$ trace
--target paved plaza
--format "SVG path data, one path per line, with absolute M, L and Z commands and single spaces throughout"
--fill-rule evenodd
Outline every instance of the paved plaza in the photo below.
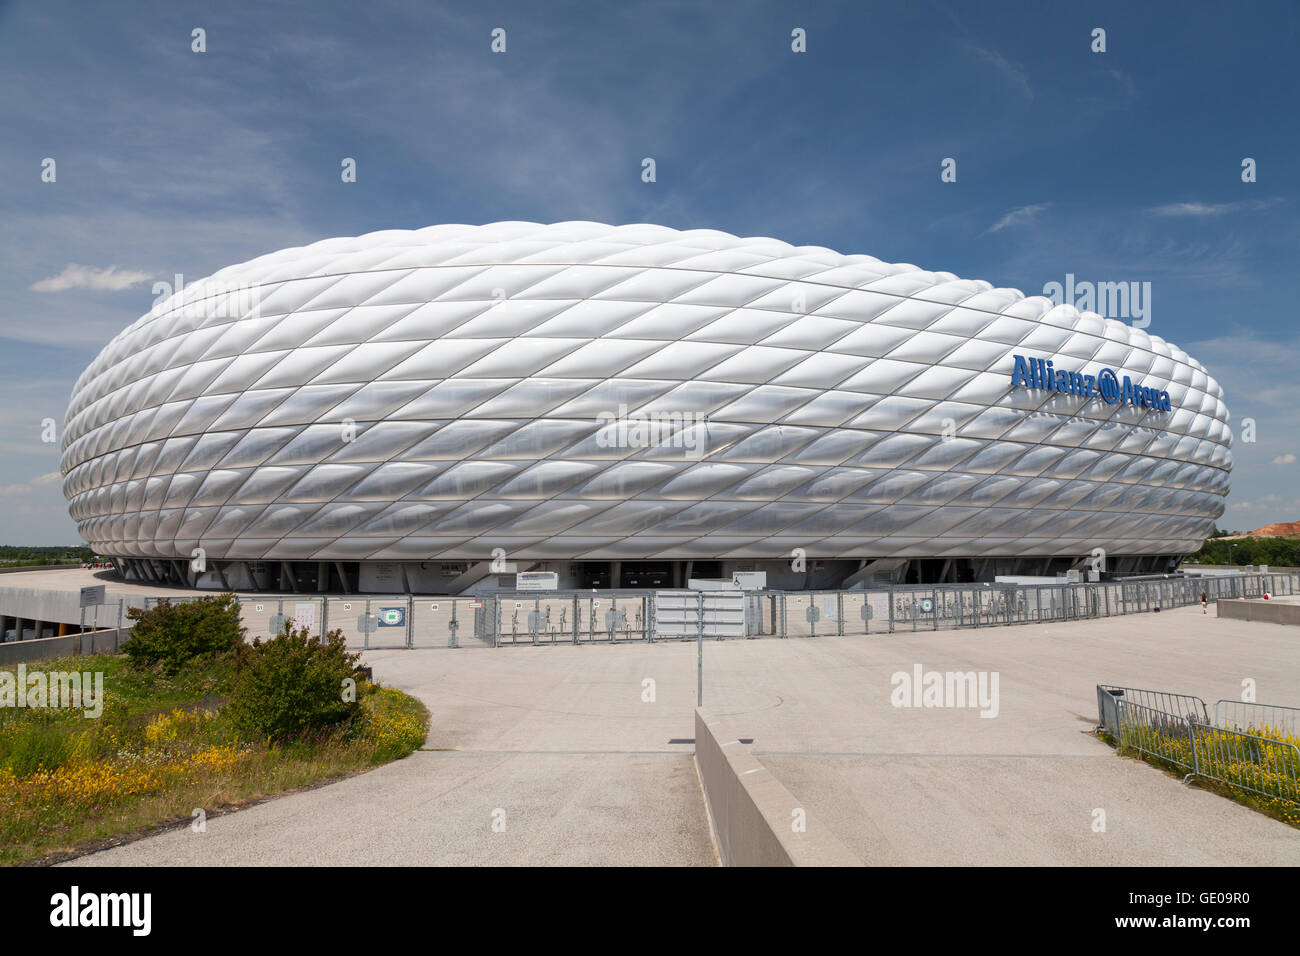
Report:
M 1239 697 L 1242 679 L 1255 679 L 1260 702 L 1300 705 L 1300 632 L 1285 626 L 1219 619 L 1194 608 L 1091 621 L 864 637 L 738 640 L 705 644 L 704 703 L 754 741 L 756 753 L 808 809 L 869 865 L 978 864 L 1294 865 L 1300 862 L 1300 832 L 1135 760 L 1123 759 L 1088 733 L 1096 722 L 1095 683 L 1102 682 L 1196 694 L 1208 700 Z M 368 652 L 377 679 L 421 697 L 433 714 L 426 751 L 345 781 L 209 820 L 205 835 L 182 829 L 83 858 L 80 864 L 713 864 L 715 860 L 692 756 L 697 654 L 693 642 Z M 895 707 L 891 677 L 922 670 L 997 674 L 997 715 L 986 719 L 974 708 Z

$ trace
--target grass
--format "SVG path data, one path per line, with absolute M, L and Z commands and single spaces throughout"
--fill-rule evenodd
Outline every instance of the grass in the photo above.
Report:
M 1140 727 L 1133 733 L 1126 731 L 1122 742 L 1102 730 L 1096 733 L 1102 741 L 1117 748 L 1119 755 L 1140 760 L 1181 778 L 1187 776 L 1193 760 L 1193 745 L 1200 765 L 1214 770 L 1215 778 L 1198 774 L 1190 778 L 1198 787 L 1235 801 L 1291 826 L 1300 828 L 1300 795 L 1295 788 L 1300 776 L 1300 767 L 1288 745 L 1300 745 L 1300 739 L 1285 731 L 1267 727 L 1249 729 L 1249 733 L 1280 745 L 1272 748 L 1267 742 L 1253 744 L 1270 752 L 1258 754 L 1259 760 L 1224 760 L 1222 754 L 1242 750 L 1235 735 L 1216 728 L 1199 730 L 1194 746 L 1183 727 L 1172 725 L 1166 728 Z M 1176 759 L 1166 759 L 1147 750 L 1155 750 Z M 1266 790 L 1279 795 L 1269 795 L 1258 790 Z M 1144 749 L 1135 746 L 1139 741 Z
M 11 865 L 59 858 L 108 841 L 190 820 L 196 808 L 209 816 L 281 793 L 337 779 L 405 756 L 423 745 L 429 714 L 419 701 L 399 691 L 365 684 L 358 689 L 362 712 L 357 721 L 286 744 L 240 740 L 221 713 L 235 671 L 228 661 L 194 662 L 173 676 L 130 668 L 124 656 L 96 655 L 29 663 L 28 670 L 103 672 L 105 699 L 102 716 L 88 719 L 80 710 L 45 708 L 0 708 L 0 863 Z

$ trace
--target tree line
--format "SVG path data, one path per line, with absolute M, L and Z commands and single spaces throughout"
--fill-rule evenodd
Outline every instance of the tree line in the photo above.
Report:
M 1215 565 L 1268 565 L 1272 567 L 1300 567 L 1300 537 L 1250 537 L 1227 540 L 1222 539 L 1225 532 L 1216 529 L 1215 535 L 1205 541 L 1201 549 L 1186 559 L 1188 563 Z

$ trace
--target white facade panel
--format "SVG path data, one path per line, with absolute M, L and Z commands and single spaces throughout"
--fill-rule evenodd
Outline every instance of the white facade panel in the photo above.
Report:
M 66 418 L 62 463 L 65 495 L 84 540 L 105 555 L 184 559 L 200 546 L 209 558 L 308 560 L 485 560 L 499 540 L 513 558 L 780 558 L 798 546 L 811 558 L 1061 555 L 1101 548 L 1112 554 L 1178 554 L 1197 549 L 1223 511 L 1231 464 L 1231 434 L 1221 388 L 1197 361 L 1147 331 L 982 282 L 775 240 L 643 225 L 505 223 L 445 226 L 328 240 L 228 267 L 159 304 L 109 343 L 76 383 Z M 1170 398 L 1169 410 L 1011 384 L 1016 354 L 1094 376 L 1104 366 Z

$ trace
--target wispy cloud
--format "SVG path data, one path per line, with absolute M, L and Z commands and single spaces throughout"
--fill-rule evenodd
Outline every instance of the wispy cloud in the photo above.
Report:
M 1272 459 L 1272 464 L 1293 464 L 1296 460 L 1296 456 L 1292 453 L 1285 453 Z
M 1254 511 L 1267 510 L 1274 514 L 1295 514 L 1300 512 L 1300 500 L 1293 497 L 1286 497 L 1275 494 L 1265 494 L 1255 499 L 1238 501 L 1228 506 L 1229 510 L 1240 511 Z M 1294 519 L 1277 519 L 1281 520 L 1296 520 Z
M 149 273 L 136 270 L 120 270 L 115 266 L 98 268 L 70 263 L 57 275 L 42 279 L 28 287 L 32 291 L 50 293 L 82 288 L 97 290 L 118 291 L 148 281 L 151 277 Z
M 1149 208 L 1145 211 L 1155 215 L 1166 216 L 1203 217 L 1218 216 L 1243 211 L 1257 211 L 1269 208 L 1285 201 L 1279 197 L 1270 199 L 1248 200 L 1225 203 L 1183 202 L 1168 204 Z
M 62 477 L 58 472 L 51 472 L 33 478 L 28 481 L 0 486 L 0 497 L 10 497 L 29 494 L 48 487 L 61 485 Z
M 976 58 L 991 65 L 1007 79 L 1010 83 L 1021 91 L 1027 99 L 1033 100 L 1034 92 L 1025 69 L 1018 64 L 1008 59 L 996 50 L 981 45 L 971 41 L 966 41 L 967 48 Z
M 1223 335 L 1207 340 L 1187 342 L 1183 345 L 1190 354 L 1205 358 L 1212 374 L 1223 388 L 1230 408 L 1247 399 L 1256 412 L 1267 416 L 1270 422 L 1276 424 L 1278 435 L 1283 432 L 1282 423 L 1291 420 L 1296 407 L 1300 406 L 1300 382 L 1296 382 L 1292 370 L 1295 355 L 1300 354 L 1300 336 L 1271 334 L 1267 329 L 1256 329 L 1239 324 Z
M 1048 208 L 1051 204 L 1034 204 L 1018 207 L 1009 211 L 987 229 L 985 234 L 997 232 L 1009 227 L 1027 222 Z
M 1128 74 L 1121 70 L 1112 67 L 1107 71 L 1124 89 L 1127 96 L 1132 97 L 1136 95 L 1137 90 L 1135 82 Z

